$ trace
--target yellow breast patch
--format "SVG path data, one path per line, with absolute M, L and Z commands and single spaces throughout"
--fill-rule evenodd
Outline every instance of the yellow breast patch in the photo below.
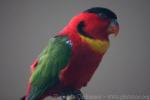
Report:
M 80 35 L 81 39 L 82 40 L 89 44 L 89 45 L 93 51 L 100 53 L 105 53 L 109 47 L 109 41 L 105 40 L 101 41 L 103 40 L 95 39 L 96 40 L 92 39 L 91 39 L 87 37 Z

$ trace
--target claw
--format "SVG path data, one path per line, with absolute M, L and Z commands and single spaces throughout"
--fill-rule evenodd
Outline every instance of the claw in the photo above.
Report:
M 74 90 L 70 89 L 68 90 L 69 89 L 63 91 L 61 96 L 62 100 L 85 100 L 81 91 L 79 90 Z

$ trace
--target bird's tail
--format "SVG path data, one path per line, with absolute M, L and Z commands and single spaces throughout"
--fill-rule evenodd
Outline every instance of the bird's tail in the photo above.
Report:
M 25 100 L 25 96 L 24 96 L 19 100 Z
M 20 100 L 27 100 L 27 98 L 29 95 L 30 89 L 31 91 L 31 84 L 29 82 L 26 93 L 23 97 L 22 96 Z

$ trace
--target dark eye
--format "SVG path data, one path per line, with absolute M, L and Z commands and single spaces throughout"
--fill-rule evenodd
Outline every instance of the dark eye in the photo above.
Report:
M 97 15 L 103 20 L 107 19 L 108 18 L 105 14 L 101 14 L 101 13 Z

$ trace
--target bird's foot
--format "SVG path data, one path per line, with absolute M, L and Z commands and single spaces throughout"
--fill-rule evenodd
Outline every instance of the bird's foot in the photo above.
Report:
M 73 89 L 67 89 L 63 91 L 62 92 L 61 96 L 62 100 L 85 100 L 81 91 L 76 89 L 77 90 Z

